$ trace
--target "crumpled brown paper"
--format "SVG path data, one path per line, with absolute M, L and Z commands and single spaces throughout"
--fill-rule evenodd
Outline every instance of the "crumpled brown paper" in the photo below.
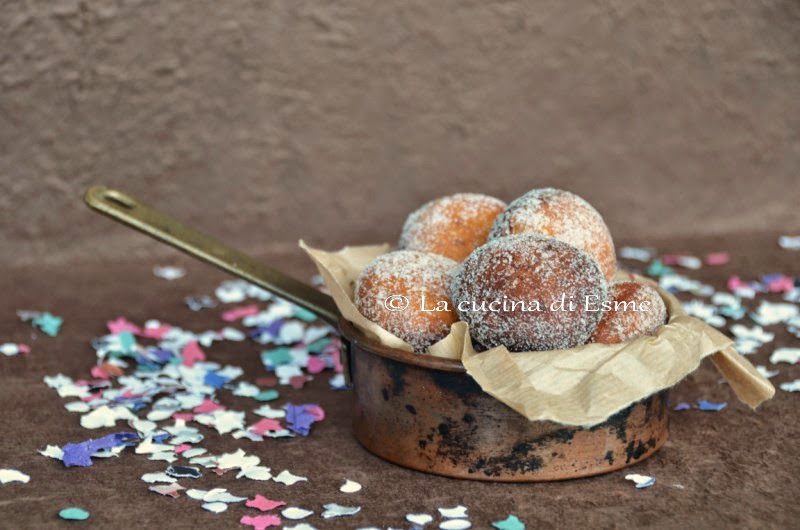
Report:
M 532 421 L 549 420 L 568 425 L 590 426 L 601 422 L 620 410 L 658 391 L 673 386 L 697 368 L 703 358 L 709 356 L 741 401 L 754 408 L 774 395 L 775 390 L 771 383 L 757 372 L 750 362 L 735 351 L 732 340 L 712 327 L 686 313 L 677 299 L 645 278 L 633 277 L 656 288 L 667 306 L 668 323 L 660 328 L 654 336 L 644 336 L 617 345 L 589 344 L 570 349 L 538 352 L 510 352 L 502 346 L 478 353 L 473 349 L 467 324 L 461 321 L 454 324 L 449 335 L 430 347 L 428 354 L 462 361 L 468 373 L 483 390 Z M 300 245 L 316 264 L 337 306 L 347 320 L 369 337 L 386 346 L 412 352 L 413 348 L 406 342 L 367 319 L 358 312 L 353 301 L 355 282 L 363 268 L 376 257 L 389 251 L 389 245 L 346 247 L 334 253 L 311 248 L 301 241 Z

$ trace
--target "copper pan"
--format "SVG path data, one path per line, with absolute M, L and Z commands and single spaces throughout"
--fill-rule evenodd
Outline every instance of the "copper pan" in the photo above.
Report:
M 262 287 L 311 311 L 339 330 L 342 337 L 342 357 L 346 381 L 354 391 L 353 426 L 355 437 L 369 451 L 386 460 L 409 468 L 445 476 L 476 480 L 522 482 L 561 480 L 605 473 L 637 463 L 655 453 L 668 438 L 668 413 L 666 392 L 658 393 L 630 406 L 602 423 L 590 428 L 567 426 L 545 421 L 530 421 L 484 392 L 468 374 L 460 361 L 415 354 L 383 346 L 370 340 L 342 317 L 331 297 L 165 215 L 116 190 L 95 185 L 86 192 L 85 201 L 93 209 L 226 271 Z

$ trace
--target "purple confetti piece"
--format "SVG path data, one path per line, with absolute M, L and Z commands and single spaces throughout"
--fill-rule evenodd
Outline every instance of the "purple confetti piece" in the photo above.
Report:
M 62 448 L 63 454 L 63 462 L 66 467 L 87 467 L 92 465 L 91 455 L 101 450 L 113 448 L 123 445 L 127 446 L 134 445 L 139 439 L 138 434 L 129 432 L 120 432 L 97 439 L 74 444 L 67 444 Z
M 673 409 L 675 411 L 691 410 L 691 406 L 689 403 L 685 402 L 681 402 L 676 405 Z

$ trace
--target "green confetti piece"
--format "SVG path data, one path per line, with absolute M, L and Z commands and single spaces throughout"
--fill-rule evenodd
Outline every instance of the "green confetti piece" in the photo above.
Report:
M 118 334 L 123 353 L 131 353 L 135 350 L 136 340 L 133 334 L 129 331 L 123 331 Z
M 656 259 L 648 266 L 647 270 L 647 274 L 651 276 L 658 277 L 665 275 L 671 274 L 673 273 L 673 269 L 663 264 L 660 259 Z
M 509 515 L 506 519 L 494 522 L 492 522 L 492 526 L 493 526 L 499 530 L 525 530 L 526 527 L 524 523 L 519 520 L 517 516 L 513 515 Z
M 311 353 L 321 353 L 327 345 L 331 343 L 332 339 L 328 338 L 324 338 L 316 341 L 308 345 L 307 350 Z
M 266 350 L 261 352 L 262 363 L 266 366 L 271 368 L 276 366 L 290 363 L 292 359 L 289 348 L 283 347 L 270 350 Z
M 44 333 L 52 337 L 58 336 L 57 335 L 63 322 L 63 318 L 52 315 L 48 312 L 44 312 L 32 320 L 32 325 L 40 329 Z
M 300 307 L 295 307 L 294 313 L 294 317 L 298 319 L 303 321 L 310 322 L 316 320 L 317 316 L 312 312 Z
M 62 519 L 80 521 L 88 519 L 90 515 L 88 511 L 78 507 L 69 507 L 62 509 L 59 513 L 59 515 Z
M 279 396 L 279 391 L 272 389 L 269 390 L 264 390 L 255 396 L 254 395 L 254 399 L 261 402 L 276 400 Z

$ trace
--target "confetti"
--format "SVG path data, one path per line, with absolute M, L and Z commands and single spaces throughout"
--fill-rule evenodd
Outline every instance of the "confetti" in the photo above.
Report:
M 334 503 L 330 503 L 323 505 L 324 510 L 321 515 L 322 518 L 326 519 L 335 517 L 348 516 L 354 515 L 361 511 L 361 506 L 352 507 L 344 506 Z
M 209 502 L 201 505 L 202 508 L 208 511 L 219 514 L 227 510 L 228 508 L 228 504 L 221 502 Z
M 655 484 L 655 477 L 648 476 L 639 474 L 627 474 L 624 478 L 633 482 L 634 482 L 637 489 L 641 489 L 649 487 Z
M 791 348 L 785 347 L 774 350 L 769 359 L 770 363 L 776 364 L 779 363 L 797 364 L 800 360 L 800 348 Z
M 13 469 L 0 469 L 0 484 L 5 484 L 14 482 L 27 483 L 30 481 L 30 476 L 17 470 Z
M 781 248 L 787 250 L 800 250 L 800 235 L 796 236 L 783 235 L 778 238 L 778 243 Z
M 117 447 L 122 447 L 132 445 L 139 440 L 138 434 L 127 432 L 119 432 L 94 440 L 90 440 L 75 444 L 70 443 L 63 446 L 62 451 L 62 461 L 66 467 L 87 467 L 93 464 L 91 457 L 95 455 L 100 451 Z
M 705 255 L 704 260 L 705 264 L 711 266 L 719 266 L 724 265 L 730 262 L 730 257 L 729 253 L 725 252 L 713 252 Z
M 259 309 L 257 305 L 247 305 L 249 306 L 244 306 L 233 308 L 224 312 L 223 313 L 221 319 L 227 322 L 234 322 L 242 319 L 245 317 L 254 315 L 259 313 Z
M 283 501 L 278 501 L 270 500 L 265 497 L 261 495 L 257 495 L 252 499 L 248 499 L 245 504 L 248 507 L 255 508 L 262 511 L 269 511 L 281 506 L 285 506 L 287 504 Z
M 295 507 L 288 507 L 281 511 L 281 515 L 286 518 L 292 520 L 298 520 L 306 518 L 314 513 L 313 511 Z
M 201 477 L 202 475 L 199 469 L 195 467 L 185 466 L 169 466 L 165 472 L 169 476 L 176 478 L 193 478 L 193 479 Z
M 198 297 L 190 296 L 185 298 L 184 299 L 184 303 L 188 306 L 190 310 L 194 311 L 198 311 L 205 308 L 212 308 L 216 307 L 216 303 L 211 297 L 207 296 L 200 296 Z
M 71 520 L 80 521 L 88 519 L 90 515 L 88 511 L 78 507 L 69 507 L 61 510 L 58 515 L 65 520 Z
M 449 518 L 467 518 L 467 507 L 462 505 L 458 505 L 451 508 L 437 508 L 442 517 Z
M 498 521 L 492 522 L 492 526 L 493 526 L 499 530 L 525 530 L 526 526 L 517 516 L 513 515 L 509 515 L 506 519 Z
M 766 366 L 762 365 L 758 365 L 757 364 L 756 369 L 763 377 L 767 378 L 771 378 L 779 374 L 779 370 L 769 370 Z
M 727 402 L 716 403 L 704 400 L 699 400 L 697 403 L 697 409 L 704 411 L 719 411 L 727 407 Z
M 795 381 L 780 384 L 780 389 L 789 392 L 800 392 L 800 379 L 793 380 Z
M 174 498 L 178 498 L 180 495 L 180 491 L 185 489 L 184 487 L 176 483 L 170 484 L 162 484 L 151 486 L 147 489 L 161 495 L 168 496 Z
M 275 481 L 287 485 L 292 485 L 298 482 L 303 481 L 308 481 L 307 477 L 298 476 L 293 474 L 287 470 L 284 470 L 272 479 Z
M 771 303 L 763 300 L 757 310 L 750 315 L 753 320 L 758 324 L 762 326 L 768 326 L 788 321 L 800 315 L 800 308 L 796 305 L 788 303 Z
M 153 274 L 157 277 L 170 281 L 182 278 L 186 275 L 186 271 L 184 268 L 176 266 L 153 266 Z
M 33 326 L 39 329 L 44 333 L 52 337 L 57 336 L 63 323 L 63 318 L 52 315 L 48 312 L 44 312 L 33 318 L 31 322 Z
M 294 405 L 288 402 L 285 406 L 286 410 L 286 421 L 290 430 L 303 436 L 309 436 L 311 424 L 324 419 L 324 411 L 316 404 Z
M 256 530 L 262 530 L 274 526 L 281 526 L 281 520 L 279 516 L 275 515 L 270 515 L 248 516 L 244 515 L 239 520 L 242 525 L 251 526 Z
M 360 483 L 347 479 L 346 479 L 344 484 L 338 489 L 344 493 L 354 493 L 359 491 L 362 489 L 362 485 Z
M 15 356 L 21 353 L 29 353 L 30 347 L 24 344 L 6 343 L 0 345 L 0 353 L 6 356 Z
M 619 252 L 619 258 L 630 259 L 635 260 L 643 262 L 648 262 L 652 257 L 652 253 L 649 249 L 633 247 L 622 247 Z
M 472 527 L 471 522 L 465 519 L 451 519 L 440 523 L 439 528 L 443 530 L 464 530 Z
M 141 476 L 141 480 L 145 482 L 150 484 L 155 483 L 174 483 L 178 480 L 172 476 L 168 475 L 164 472 L 155 472 L 153 473 L 146 473 Z
M 685 402 L 681 402 L 676 405 L 673 409 L 675 411 L 691 410 L 691 406 L 689 403 Z
M 433 521 L 433 517 L 428 514 L 406 514 L 406 520 L 416 525 L 423 526 Z

